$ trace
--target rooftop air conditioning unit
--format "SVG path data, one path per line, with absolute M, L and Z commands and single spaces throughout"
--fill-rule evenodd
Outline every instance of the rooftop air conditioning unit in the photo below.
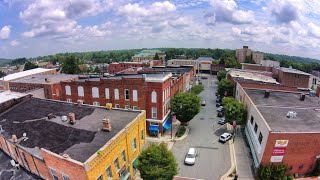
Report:
M 295 111 L 289 111 L 286 116 L 288 118 L 296 118 L 297 114 Z
M 66 122 L 68 120 L 67 116 L 62 116 L 61 118 L 63 122 Z

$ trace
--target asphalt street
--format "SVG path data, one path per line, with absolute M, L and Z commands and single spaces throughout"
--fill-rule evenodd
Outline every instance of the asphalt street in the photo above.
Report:
M 200 113 L 198 114 L 190 121 L 189 126 L 190 131 L 188 136 L 184 140 L 178 141 L 174 144 L 172 150 L 176 158 L 179 165 L 179 172 L 178 176 L 188 177 L 193 178 L 211 180 L 219 180 L 221 176 L 225 174 L 229 169 L 231 165 L 229 145 L 228 143 L 223 144 L 217 141 L 217 140 L 222 133 L 227 131 L 226 126 L 222 126 L 217 123 L 218 119 L 215 104 L 215 93 L 217 86 L 214 82 L 216 81 L 216 76 L 211 76 L 206 80 L 202 80 L 205 89 L 200 95 L 202 100 L 206 100 L 206 106 L 202 106 Z M 195 165 L 189 166 L 184 165 L 184 159 L 187 152 L 190 147 L 193 147 L 197 149 L 198 155 L 196 159 Z

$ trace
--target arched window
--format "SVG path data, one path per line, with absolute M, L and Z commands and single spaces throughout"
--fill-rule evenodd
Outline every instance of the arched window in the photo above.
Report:
M 84 88 L 82 86 L 78 86 L 78 96 L 84 97 Z
M 92 97 L 95 98 L 99 98 L 99 89 L 96 87 L 92 87 Z
M 66 95 L 71 95 L 71 88 L 68 84 L 67 86 L 65 86 Z
M 153 91 L 151 94 L 151 101 L 152 103 L 156 103 L 157 101 L 157 95 L 156 91 Z

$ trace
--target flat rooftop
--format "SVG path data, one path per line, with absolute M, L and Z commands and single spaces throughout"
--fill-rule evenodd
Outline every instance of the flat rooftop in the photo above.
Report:
M 55 75 L 35 75 L 26 77 L 16 80 L 11 81 L 11 82 L 24 83 L 42 84 L 51 84 L 58 83 L 58 82 L 67 80 L 76 79 L 78 78 L 78 75 L 73 75 L 61 74 L 57 74 Z
M 20 98 L 26 96 L 27 94 L 15 92 L 7 91 L 4 91 L 0 92 L 0 104 L 7 101 L 14 99 Z
M 277 132 L 320 132 L 320 110 L 319 97 L 310 97 L 309 95 L 305 95 L 305 100 L 300 102 L 300 93 L 287 92 L 281 91 L 271 91 L 269 98 L 264 98 L 265 90 L 260 90 L 244 88 L 244 89 L 250 98 L 256 106 L 270 127 L 272 131 Z M 293 111 L 297 113 L 297 118 L 286 118 L 288 111 Z
M 282 67 L 278 67 L 280 68 L 276 68 L 282 71 L 287 73 L 291 73 L 305 75 L 310 76 L 310 74 L 296 69 Z
M 228 74 L 230 74 L 231 77 L 240 79 L 249 80 L 260 82 L 276 84 L 280 84 L 274 78 L 270 77 L 272 74 L 271 72 L 265 72 L 265 75 L 260 72 L 262 71 L 258 72 L 245 70 L 239 70 L 233 69 L 235 70 L 231 70 Z M 270 76 L 266 76 L 269 75 L 271 75 Z
M 41 153 L 40 148 L 44 148 L 59 155 L 68 154 L 73 159 L 82 162 L 84 162 L 102 147 L 119 132 L 123 129 L 135 118 L 140 114 L 140 111 L 114 110 L 107 110 L 101 107 L 85 106 L 86 105 L 79 106 L 75 104 L 34 98 L 30 98 L 30 99 L 17 105 L 0 115 L 0 124 L 4 131 L 2 134 L 6 139 L 11 139 L 14 133 L 18 139 L 21 138 L 23 133 L 27 134 L 28 140 L 18 143 L 22 148 L 34 155 L 41 158 Z M 75 113 L 76 123 L 75 125 L 71 125 L 67 122 L 63 122 L 61 117 L 66 115 L 71 112 Z M 102 119 L 105 117 L 111 120 L 112 132 L 102 131 Z M 52 113 L 57 117 L 48 120 L 47 115 Z
M 55 70 L 53 69 L 37 68 L 33 69 L 24 71 L 11 74 L 8 75 L 4 77 L 3 78 L 4 81 L 9 81 L 24 77 L 36 74 L 43 73 L 45 72 Z

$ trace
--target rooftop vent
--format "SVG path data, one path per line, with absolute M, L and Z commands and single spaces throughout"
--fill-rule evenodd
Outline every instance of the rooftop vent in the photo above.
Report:
M 304 101 L 305 99 L 305 94 L 301 93 L 303 94 L 300 94 L 300 101 Z
M 74 125 L 76 123 L 75 114 L 71 112 L 71 113 L 68 114 L 69 122 L 69 124 Z
M 103 128 L 101 128 L 105 131 L 106 131 L 110 132 L 112 129 L 110 119 L 105 118 L 104 117 L 102 121 L 103 125 Z
M 142 77 L 145 79 L 147 75 L 146 74 L 142 74 Z
M 47 116 L 49 120 L 56 117 L 53 113 L 49 113 L 51 114 L 47 114 L 49 115 Z
M 70 158 L 68 154 L 63 154 L 63 157 L 67 159 Z
M 264 97 L 264 98 L 268 98 L 270 95 L 270 91 L 269 90 L 265 90 Z
M 65 122 L 68 120 L 67 116 L 62 116 L 61 119 L 64 123 Z
M 295 111 L 288 111 L 287 115 L 285 116 L 288 118 L 296 118 L 297 114 Z
M 111 110 L 112 108 L 112 103 L 106 103 L 106 108 L 107 110 Z

